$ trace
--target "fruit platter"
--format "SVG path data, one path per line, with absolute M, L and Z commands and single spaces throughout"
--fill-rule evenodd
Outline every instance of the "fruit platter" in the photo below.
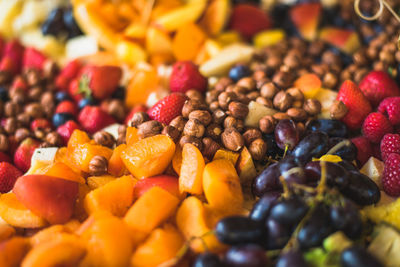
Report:
M 46 0 L 0 0 L 0 267 L 7 267 L 307 267 L 400 267 L 400 38 L 400 2 L 393 0 Z

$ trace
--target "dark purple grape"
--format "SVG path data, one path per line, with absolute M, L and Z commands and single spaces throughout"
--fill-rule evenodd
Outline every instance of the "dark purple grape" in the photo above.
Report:
M 311 216 L 300 230 L 297 237 L 299 244 L 302 249 L 306 249 L 314 247 L 321 245 L 323 240 L 330 234 L 332 233 L 332 228 L 330 224 L 329 213 L 329 209 L 324 205 L 318 205 Z
M 193 267 L 221 267 L 222 263 L 218 256 L 218 255 L 209 252 L 205 252 L 197 256 L 197 257 L 192 266 Z
M 313 132 L 308 135 L 301 140 L 296 146 L 293 150 L 291 154 L 295 157 L 300 164 L 304 165 L 308 162 L 313 158 L 318 158 L 325 154 L 328 150 L 328 146 L 329 136 L 322 132 Z
M 347 170 L 348 171 L 359 171 L 359 170 L 355 165 L 350 162 L 346 160 L 343 160 L 337 163 L 337 164 L 341 166 Z
M 326 174 L 327 184 L 330 186 L 334 186 L 340 188 L 344 188 L 349 183 L 348 172 L 341 166 L 335 163 L 331 162 L 324 162 L 326 167 Z M 320 179 L 321 175 L 321 161 L 310 161 L 305 167 L 305 171 L 306 175 L 310 182 L 315 181 Z
M 299 141 L 299 133 L 295 123 L 291 120 L 285 119 L 279 121 L 275 128 L 275 139 L 277 144 L 279 148 L 284 149 L 287 145 L 289 150 L 293 150 L 293 149 L 297 144 Z
M 230 250 L 228 250 L 225 256 L 225 262 L 227 266 L 238 267 L 264 267 L 269 266 L 269 260 L 266 255 L 266 253 L 263 248 L 257 245 L 252 244 L 248 244 L 248 245 L 232 247 Z
M 267 235 L 268 237 L 265 241 L 265 245 L 266 249 L 271 250 L 280 249 L 284 247 L 288 241 L 290 237 L 291 232 L 288 226 L 279 223 L 273 219 L 268 219 L 266 222 Z
M 308 265 L 305 260 L 301 252 L 297 250 L 291 250 L 287 252 L 279 257 L 277 263 L 276 262 L 276 267 L 308 267 Z
M 294 156 L 290 155 L 287 155 L 286 157 L 279 161 L 279 169 L 280 173 L 283 173 L 288 171 L 293 168 L 299 167 L 303 167 L 299 163 Z
M 365 206 L 375 204 L 380 201 L 380 191 L 377 185 L 367 176 L 358 172 L 350 171 L 349 174 L 349 182 L 346 186 L 339 189 L 342 194 L 348 198 L 352 200 L 357 204 L 361 206 Z
M 365 249 L 355 246 L 351 246 L 353 247 L 348 248 L 342 252 L 340 259 L 341 266 L 344 267 L 384 267 L 384 265 L 377 259 Z
M 66 27 L 63 20 L 64 8 L 59 7 L 52 10 L 45 21 L 43 23 L 41 27 L 42 34 L 45 35 L 61 36 L 66 31 Z
M 293 197 L 288 199 L 284 199 L 274 205 L 270 212 L 270 217 L 280 223 L 287 225 L 294 225 L 298 223 L 303 217 L 306 213 L 308 209 L 307 205 L 301 198 Z
M 343 203 L 336 205 L 331 206 L 330 215 L 331 224 L 336 230 L 344 232 L 349 238 L 354 239 L 358 238 L 361 234 L 362 230 L 362 224 L 361 215 L 357 207 L 349 200 L 345 200 Z
M 216 226 L 216 235 L 219 240 L 224 243 L 231 245 L 236 245 L 252 243 L 262 243 L 266 236 L 266 230 L 263 223 L 255 221 L 247 217 L 241 216 L 232 216 L 230 217 L 226 217 L 219 221 Z
M 281 193 L 282 192 L 276 191 L 270 191 L 263 195 L 254 205 L 251 212 L 250 213 L 249 217 L 253 220 L 261 222 L 265 222 L 273 205 L 275 204 L 276 200 L 280 197 Z
M 317 119 L 309 122 L 307 126 L 307 131 L 313 132 L 316 131 L 320 131 L 325 133 L 331 137 L 347 137 L 348 133 L 348 131 L 346 125 L 342 123 L 343 122 L 337 120 L 323 119 Z
M 275 158 L 278 156 L 282 156 L 284 152 L 284 150 L 283 150 L 277 146 L 275 139 L 275 135 L 273 133 L 271 134 L 265 134 L 264 137 L 267 143 L 267 149 L 266 156 L 270 156 L 274 158 Z
M 328 154 L 337 155 L 340 157 L 344 160 L 352 161 L 356 159 L 357 155 L 357 149 L 355 145 L 348 139 L 343 138 L 339 137 L 334 137 L 329 139 L 329 150 L 330 150 L 336 145 L 340 143 L 341 143 L 331 154 L 331 152 Z
M 278 166 L 278 163 L 274 163 L 269 166 L 259 175 L 254 179 L 252 186 L 253 194 L 259 197 L 261 197 L 266 193 L 270 191 L 280 190 L 281 186 L 279 181 L 280 173 Z

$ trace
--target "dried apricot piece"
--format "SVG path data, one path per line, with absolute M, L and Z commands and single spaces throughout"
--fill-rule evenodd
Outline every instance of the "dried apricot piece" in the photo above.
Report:
M 182 152 L 182 165 L 180 170 L 179 183 L 179 188 L 180 192 L 186 192 L 199 195 L 202 194 L 203 190 L 202 180 L 204 165 L 205 167 L 205 162 L 203 157 L 200 151 L 197 147 L 192 144 L 188 143 L 184 145 Z
M 122 151 L 126 149 L 126 144 L 122 144 L 114 148 L 114 149 L 110 158 L 108 162 L 108 172 L 114 176 L 120 176 L 124 174 L 126 170 L 126 168 L 122 161 L 121 156 Z

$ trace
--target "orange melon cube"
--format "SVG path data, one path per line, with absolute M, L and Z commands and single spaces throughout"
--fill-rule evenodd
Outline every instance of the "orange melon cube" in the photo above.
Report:
M 130 173 L 135 177 L 140 179 L 157 175 L 162 174 L 170 163 L 175 151 L 175 144 L 172 139 L 165 135 L 158 135 L 142 139 L 127 148 L 121 153 L 122 160 Z
M 138 199 L 128 211 L 123 219 L 133 232 L 137 231 L 147 233 L 149 233 L 174 214 L 179 203 L 180 202 L 178 198 L 165 190 L 161 188 L 156 186 L 151 188 Z
M 204 159 L 200 151 L 197 147 L 192 144 L 188 143 L 184 145 L 182 152 L 182 164 L 180 172 L 179 181 L 179 188 L 180 192 L 187 192 L 192 194 L 196 194 L 200 195 L 203 191 L 202 181 L 203 171 L 205 164 Z
M 207 37 L 207 36 L 204 32 L 199 26 L 194 23 L 188 23 L 178 28 L 173 40 L 172 44 L 173 54 L 177 60 L 194 60 L 196 57 Z
M 90 139 L 86 132 L 76 129 L 72 134 L 69 140 L 67 145 L 68 149 L 71 149 L 80 145 L 90 142 Z
M 173 259 L 184 244 L 184 240 L 182 236 L 178 230 L 174 226 L 170 225 L 165 225 L 164 227 L 153 230 L 150 235 L 145 241 L 144 243 L 138 246 L 131 259 L 131 267 L 148 267 L 157 266 L 168 261 L 169 260 Z
M 131 146 L 132 145 L 138 141 L 139 141 L 138 130 L 136 127 L 127 127 L 126 132 L 126 144 L 127 146 Z
M 114 149 L 110 158 L 108 162 L 108 173 L 109 173 L 114 176 L 120 176 L 124 174 L 126 170 L 126 168 L 121 158 L 121 154 L 126 148 L 126 144 L 122 144 L 114 148 Z
M 87 194 L 84 200 L 84 206 L 87 213 L 91 214 L 96 211 L 101 210 L 109 211 L 112 214 L 116 216 L 123 216 L 131 205 L 133 201 L 133 191 L 135 180 L 130 176 L 124 176 L 108 183 L 103 186 L 92 191 Z
M 145 68 L 136 69 L 133 74 L 133 78 L 130 81 L 127 87 L 125 102 L 126 106 L 129 108 L 142 104 L 146 102 L 149 95 L 154 92 L 157 91 L 158 87 L 159 78 L 156 70 L 149 66 Z

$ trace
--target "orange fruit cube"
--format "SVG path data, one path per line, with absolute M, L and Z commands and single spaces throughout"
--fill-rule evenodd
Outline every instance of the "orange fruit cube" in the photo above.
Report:
M 180 170 L 179 183 L 179 189 L 181 193 L 186 192 L 199 195 L 202 194 L 203 190 L 202 180 L 204 165 L 205 167 L 205 162 L 203 157 L 200 151 L 197 147 L 192 144 L 188 143 L 184 145 L 182 153 L 182 165 Z

